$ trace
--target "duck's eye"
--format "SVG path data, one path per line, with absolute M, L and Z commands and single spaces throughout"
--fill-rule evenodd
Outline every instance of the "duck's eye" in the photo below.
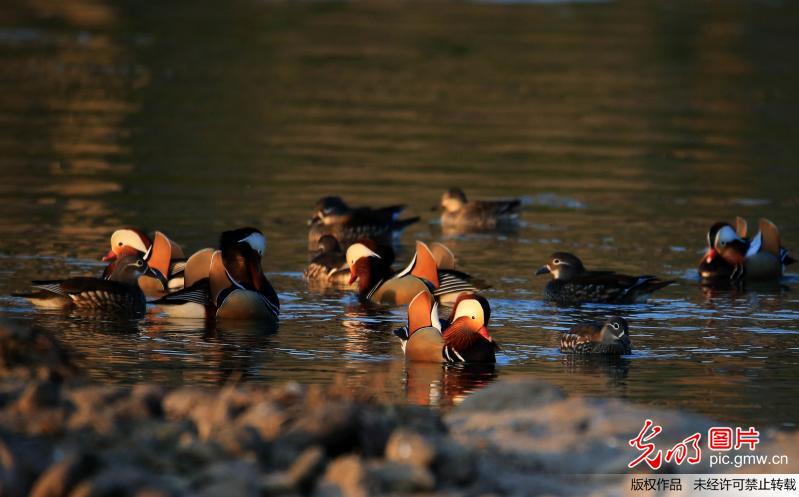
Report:
M 144 264 L 143 260 L 140 259 L 136 261 L 136 266 L 138 267 L 142 267 Z
M 474 320 L 477 318 L 473 315 L 472 317 L 471 315 L 471 319 Z
M 123 242 L 118 242 L 118 246 L 121 247 L 123 246 Z
M 725 241 L 721 241 L 720 244 L 721 247 L 725 247 L 727 244 L 727 242 Z
M 558 259 L 555 259 L 551 262 L 556 265 L 560 265 L 561 263 L 562 262 Z
M 617 323 L 613 323 L 612 326 L 615 330 L 618 330 L 619 328 L 619 324 Z

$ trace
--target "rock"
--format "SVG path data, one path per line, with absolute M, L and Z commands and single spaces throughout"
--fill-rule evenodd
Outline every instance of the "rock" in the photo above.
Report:
M 261 484 L 257 469 L 253 464 L 241 461 L 226 461 L 214 464 L 206 470 L 195 484 L 198 488 L 197 495 L 201 497 L 228 497 L 232 496 L 243 497 L 260 497 L 260 490 Z
M 6 374 L 19 374 L 30 378 L 55 379 L 78 376 L 78 369 L 73 362 L 72 355 L 56 339 L 46 332 L 33 328 L 24 328 L 3 320 L 0 324 L 0 373 Z
M 477 472 L 476 457 L 470 449 L 448 438 L 443 438 L 437 442 L 438 452 L 434 464 L 434 470 L 441 481 L 460 486 L 466 485 L 474 481 Z
M 99 468 L 99 463 L 93 455 L 74 455 L 66 458 L 47 469 L 36 481 L 30 493 L 30 497 L 65 497 L 82 480 L 90 477 Z
M 373 494 L 370 490 L 370 485 L 369 476 L 366 467 L 359 457 L 355 455 L 346 455 L 338 458 L 329 464 L 325 473 L 316 491 L 315 496 L 320 497 L 325 497 L 339 495 L 342 497 L 368 497 Z
M 352 404 L 339 401 L 332 401 L 316 409 L 305 412 L 288 430 L 289 434 L 299 434 L 310 439 L 312 443 L 322 445 L 328 454 L 335 455 L 341 454 L 351 450 L 358 445 L 358 409 Z
M 324 452 L 322 448 L 318 446 L 314 446 L 307 449 L 300 455 L 286 472 L 286 478 L 290 486 L 299 489 L 303 494 L 307 494 L 311 489 L 316 478 L 321 474 L 325 467 L 326 460 Z
M 378 492 L 389 494 L 422 492 L 433 490 L 436 482 L 432 473 L 425 467 L 418 465 L 380 461 L 369 464 L 368 473 L 372 488 L 377 488 Z
M 566 397 L 563 391 L 556 387 L 543 382 L 524 380 L 506 380 L 491 385 L 468 396 L 457 408 L 459 413 L 478 412 L 497 412 L 528 408 L 534 406 L 544 405 L 561 400 Z
M 435 443 L 420 434 L 404 428 L 399 428 L 393 432 L 387 444 L 385 456 L 390 461 L 405 464 L 409 464 L 425 468 L 429 467 L 436 457 L 437 452 Z
M 285 412 L 269 401 L 264 401 L 253 405 L 241 414 L 235 421 L 236 426 L 243 427 L 250 427 L 256 430 L 263 440 L 272 440 L 279 435 L 288 418 Z
M 133 496 L 140 490 L 157 488 L 157 478 L 142 469 L 126 466 L 108 466 L 100 473 L 90 480 L 84 480 L 73 489 L 67 496 L 72 497 L 120 497 Z
M 49 408 L 58 406 L 61 400 L 60 387 L 59 383 L 48 381 L 38 381 L 29 385 L 20 397 L 16 403 L 15 407 L 22 415 L 30 415 L 35 413 L 42 408 Z

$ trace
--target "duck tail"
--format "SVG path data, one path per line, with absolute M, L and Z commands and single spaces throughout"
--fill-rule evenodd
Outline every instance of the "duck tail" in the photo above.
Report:
M 392 225 L 392 230 L 396 231 L 400 231 L 413 224 L 419 221 L 420 217 L 416 216 L 411 218 L 401 219 L 397 219 Z

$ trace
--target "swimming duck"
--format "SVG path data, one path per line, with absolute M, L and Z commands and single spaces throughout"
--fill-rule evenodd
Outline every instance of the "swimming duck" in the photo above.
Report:
M 560 336 L 560 349 L 561 353 L 580 354 L 591 354 L 624 355 L 631 353 L 631 343 L 629 337 L 629 329 L 627 321 L 623 317 L 613 316 L 605 324 L 593 323 L 577 324 Z
M 623 304 L 645 302 L 653 292 L 675 282 L 673 280 L 663 281 L 654 276 L 649 275 L 641 276 L 631 276 L 620 274 L 610 271 L 589 271 L 585 269 L 580 259 L 571 253 L 563 252 L 556 252 L 551 255 L 548 263 L 537 271 L 536 275 L 551 274 L 553 279 L 546 284 L 544 297 L 557 303 L 565 305 L 574 305 L 582 303 L 600 303 Z
M 762 280 L 777 279 L 783 275 L 784 267 L 795 262 L 782 245 L 778 228 L 770 221 L 761 217 L 759 221 L 759 231 L 751 240 L 747 238 L 747 223 L 743 218 L 737 217 L 735 227 L 725 222 L 718 222 L 712 225 L 707 234 L 707 243 L 708 249 L 703 259 L 707 264 L 712 261 L 716 252 L 733 268 L 730 279 Z
M 111 237 L 111 248 L 102 260 L 110 263 L 102 276 L 108 276 L 113 270 L 115 260 L 124 255 L 137 255 L 144 258 L 157 276 L 144 275 L 140 278 L 139 284 L 147 297 L 158 297 L 169 291 L 184 287 L 184 269 L 186 261 L 182 248 L 160 231 L 155 231 L 151 240 L 144 232 L 134 228 L 123 228 L 115 231 Z
M 351 274 L 349 282 L 351 284 L 357 280 L 359 295 L 363 298 L 377 303 L 392 304 L 407 304 L 421 291 L 430 290 L 439 301 L 446 302 L 454 301 L 462 292 L 474 292 L 478 289 L 470 282 L 471 276 L 455 270 L 438 270 L 433 253 L 425 243 L 417 241 L 415 254 L 409 265 L 402 271 L 393 273 L 379 254 L 362 243 L 357 243 L 350 246 L 346 255 Z
M 304 272 L 304 279 L 313 286 L 358 289 L 354 284 L 349 283 L 351 275 L 345 254 L 342 250 L 338 241 L 333 235 L 323 235 L 319 240 L 317 253 L 312 259 Z M 357 242 L 364 244 L 379 255 L 382 263 L 390 267 L 394 260 L 394 250 L 389 246 L 380 246 L 370 239 L 362 239 Z
M 363 237 L 369 237 L 379 243 L 390 243 L 394 234 L 400 232 L 408 226 L 418 221 L 419 217 L 399 219 L 399 215 L 406 206 L 397 205 L 380 208 L 362 207 L 352 208 L 344 200 L 337 196 L 328 196 L 320 199 L 315 206 L 315 214 L 309 221 L 310 228 L 308 237 L 309 247 L 315 247 L 322 236 L 326 234 L 333 235 L 341 244 L 346 246 Z
M 408 325 L 395 331 L 401 342 L 402 349 L 407 360 L 419 362 L 440 362 L 455 363 L 472 362 L 494 363 L 497 346 L 487 328 L 490 315 L 490 307 L 486 299 L 481 296 L 473 294 L 462 294 L 456 302 L 447 326 L 442 330 L 442 324 L 438 316 L 438 306 L 433 295 L 427 290 L 418 293 L 410 302 L 408 308 Z
M 518 199 L 485 201 L 475 200 L 469 201 L 461 188 L 451 188 L 443 193 L 440 204 L 443 209 L 441 216 L 441 223 L 444 228 L 467 228 L 487 230 L 494 229 L 501 225 L 507 225 L 517 222 L 522 202 Z
M 208 277 L 201 279 L 185 289 L 167 295 L 152 303 L 171 317 L 260 320 L 277 323 L 280 305 L 276 292 L 264 275 L 261 266 L 261 260 L 266 244 L 265 238 L 261 232 L 254 228 L 242 228 L 222 233 L 220 240 L 220 249 L 211 254 Z
M 38 307 L 59 308 L 73 307 L 80 309 L 90 309 L 117 313 L 125 315 L 133 315 L 145 313 L 146 298 L 138 283 L 139 277 L 147 273 L 155 277 L 155 274 L 142 257 L 131 255 L 124 255 L 117 259 L 112 272 L 105 278 L 83 277 L 75 277 L 62 280 L 41 280 L 32 282 L 33 291 L 14 295 L 26 298 Z

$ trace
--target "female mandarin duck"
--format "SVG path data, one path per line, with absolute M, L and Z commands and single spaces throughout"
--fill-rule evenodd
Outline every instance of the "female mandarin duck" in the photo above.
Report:
M 461 188 L 450 188 L 442 196 L 440 204 L 443 209 L 441 217 L 442 228 L 488 230 L 515 223 L 518 219 L 521 203 L 519 199 L 485 201 L 475 200 L 469 201 Z
M 357 286 L 350 283 L 351 275 L 345 254 L 342 250 L 337 239 L 331 235 L 324 235 L 319 239 L 318 250 L 303 273 L 305 280 L 312 286 L 325 288 L 331 287 L 351 289 L 356 290 Z M 373 249 L 381 259 L 382 263 L 390 267 L 394 260 L 395 256 L 393 249 L 389 246 L 381 246 L 368 239 L 362 239 L 358 241 Z
M 242 228 L 222 233 L 220 241 L 220 249 L 211 254 L 208 271 L 208 277 L 201 279 L 185 289 L 165 296 L 153 303 L 171 317 L 261 320 L 276 323 L 279 315 L 279 301 L 276 293 L 264 275 L 261 265 L 261 260 L 266 244 L 264 235 L 256 228 Z
M 421 362 L 446 362 L 451 363 L 472 362 L 495 363 L 495 351 L 498 347 L 491 337 L 487 327 L 490 316 L 490 308 L 488 303 L 483 297 L 473 294 L 462 294 L 456 301 L 447 327 L 442 330 L 442 325 L 438 317 L 438 306 L 433 295 L 425 290 L 416 295 L 408 307 L 408 325 L 394 332 L 400 338 L 403 351 L 407 360 Z
M 626 320 L 617 316 L 613 316 L 605 324 L 589 323 L 576 325 L 560 336 L 560 349 L 561 353 L 584 354 L 626 355 L 631 353 L 631 345 L 629 337 L 629 328 Z
M 186 260 L 181 247 L 159 231 L 154 232 L 152 239 L 140 230 L 132 228 L 126 228 L 115 231 L 111 237 L 111 248 L 102 260 L 111 262 L 104 272 L 103 277 L 109 275 L 113 271 L 117 258 L 126 255 L 137 255 L 144 258 L 153 271 L 153 276 L 145 275 L 140 278 L 139 284 L 147 297 L 158 297 L 169 291 L 184 287 L 184 271 Z
M 139 277 L 146 274 L 154 274 L 143 258 L 133 255 L 124 255 L 118 259 L 107 278 L 75 277 L 63 280 L 33 281 L 34 291 L 15 295 L 27 298 L 36 306 L 54 308 L 67 308 L 90 309 L 127 315 L 144 314 L 147 299 L 138 284 Z
M 309 221 L 309 247 L 315 247 L 322 236 L 327 235 L 332 235 L 342 244 L 346 246 L 363 237 L 368 237 L 380 243 L 390 243 L 394 234 L 400 232 L 408 226 L 418 221 L 419 216 L 400 220 L 399 216 L 405 205 L 396 205 L 382 208 L 360 207 L 355 208 L 351 207 L 338 196 L 328 196 L 321 199 L 315 204 L 315 214 Z
M 550 261 L 538 270 L 536 274 L 551 274 L 553 279 L 546 284 L 544 297 L 557 303 L 565 305 L 576 305 L 582 303 L 597 303 L 626 304 L 644 302 L 649 298 L 654 291 L 674 283 L 673 280 L 663 281 L 651 275 L 639 276 L 630 276 L 609 271 L 587 271 L 578 257 L 570 253 L 564 252 L 556 252 L 550 256 Z
M 709 230 L 707 234 L 707 250 L 699 269 L 700 277 L 709 278 L 702 273 L 708 273 L 711 266 L 720 264 L 714 260 L 717 253 L 734 270 L 730 272 L 729 280 L 772 280 L 779 279 L 783 274 L 785 266 L 796 262 L 782 245 L 778 228 L 770 221 L 766 219 L 759 219 L 759 231 L 751 240 L 746 238 L 747 232 L 747 222 L 743 218 L 737 217 L 735 229 L 731 224 L 724 222 L 716 222 Z M 723 267 L 718 269 L 716 275 L 727 273 Z
M 453 302 L 462 292 L 476 292 L 477 288 L 472 284 L 470 275 L 454 270 L 439 270 L 436 261 L 436 257 L 427 245 L 417 240 L 415 255 L 410 264 L 404 270 L 393 274 L 390 267 L 386 265 L 381 256 L 364 243 L 353 244 L 347 251 L 347 260 L 350 270 L 350 284 L 357 280 L 359 295 L 363 298 L 377 303 L 392 304 L 408 304 L 420 291 L 431 291 L 440 302 Z

